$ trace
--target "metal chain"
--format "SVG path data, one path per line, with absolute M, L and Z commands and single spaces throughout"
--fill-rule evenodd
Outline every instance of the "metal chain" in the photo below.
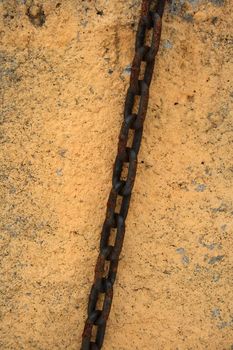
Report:
M 135 50 L 135 54 L 132 65 L 130 80 L 130 85 L 127 92 L 124 110 L 124 118 L 119 136 L 118 151 L 113 169 L 112 186 L 108 200 L 106 215 L 101 234 L 99 254 L 95 269 L 94 282 L 90 292 L 88 306 L 88 314 L 83 332 L 81 350 L 97 350 L 101 349 L 103 344 L 107 320 L 110 312 L 113 296 L 113 287 L 116 277 L 119 258 L 123 243 L 125 232 L 125 222 L 127 215 L 136 174 L 137 164 L 137 157 L 140 147 L 143 130 L 143 124 L 146 116 L 149 94 L 149 88 L 152 78 L 155 61 L 155 57 L 159 48 L 163 12 L 166 0 L 158 0 L 157 3 L 152 0 L 142 0 L 141 13 L 136 36 Z M 146 43 L 149 32 L 151 32 L 151 41 L 149 47 Z M 143 79 L 139 79 L 142 75 L 141 68 L 144 61 L 145 65 Z M 129 147 L 130 136 L 130 129 L 133 134 L 131 145 Z M 128 169 L 127 176 L 123 176 L 124 169 Z M 137 114 L 133 113 L 137 106 Z M 109 243 L 114 240 L 114 244 Z

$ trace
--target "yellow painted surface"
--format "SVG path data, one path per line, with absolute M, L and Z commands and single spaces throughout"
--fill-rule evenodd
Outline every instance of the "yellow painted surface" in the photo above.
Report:
M 109 190 L 111 186 L 111 174 L 122 117 L 124 99 L 129 80 L 129 68 L 134 52 L 134 39 L 141 1 L 92 1 L 35 1 L 33 9 L 30 1 L 0 1 L 1 121 L 1 293 L 0 350 L 79 350 L 84 320 L 86 316 L 87 297 L 93 277 L 93 270 L 98 251 L 99 237 Z M 164 19 L 161 46 L 151 87 L 149 106 L 139 158 L 138 172 L 127 222 L 127 231 L 115 286 L 114 299 L 107 330 L 104 350 L 233 350 L 233 283 L 232 226 L 233 204 L 232 124 L 233 118 L 232 55 L 233 37 L 231 0 L 177 2 L 167 5 Z M 34 16 L 42 3 L 45 20 L 43 26 L 29 20 L 28 11 Z

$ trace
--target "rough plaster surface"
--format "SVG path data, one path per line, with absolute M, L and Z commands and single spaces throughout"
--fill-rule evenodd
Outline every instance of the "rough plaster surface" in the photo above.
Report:
M 105 207 L 111 184 L 111 173 L 122 116 L 123 103 L 129 79 L 130 64 L 133 56 L 134 38 L 141 1 L 73 1 L 46 0 L 40 2 L 4 0 L 0 2 L 1 24 L 0 34 L 1 50 L 1 299 L 0 350 L 72 350 L 79 349 L 89 289 L 92 282 L 101 226 L 105 213 Z M 229 350 L 233 349 L 233 322 L 232 187 L 233 183 L 232 144 L 232 72 L 232 51 L 233 39 L 231 2 L 221 0 L 203 1 L 193 0 L 189 2 L 175 1 L 167 5 L 164 20 L 161 47 L 151 88 L 150 100 L 131 207 L 127 221 L 127 231 L 114 292 L 114 300 L 106 334 L 104 350 L 177 350 Z

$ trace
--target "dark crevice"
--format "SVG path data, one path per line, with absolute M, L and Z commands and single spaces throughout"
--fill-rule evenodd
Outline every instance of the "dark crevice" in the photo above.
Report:
M 34 26 L 37 27 L 42 27 L 44 24 L 46 20 L 46 18 L 42 5 L 38 6 L 35 5 L 31 5 L 27 10 L 27 12 L 26 13 L 29 18 L 29 19 Z

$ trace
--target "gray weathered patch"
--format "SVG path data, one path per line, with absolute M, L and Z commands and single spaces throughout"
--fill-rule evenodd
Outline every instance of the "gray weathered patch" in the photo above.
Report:
M 224 255 L 217 255 L 219 256 L 212 257 L 210 258 L 208 263 L 212 265 L 223 260 L 224 259 Z

